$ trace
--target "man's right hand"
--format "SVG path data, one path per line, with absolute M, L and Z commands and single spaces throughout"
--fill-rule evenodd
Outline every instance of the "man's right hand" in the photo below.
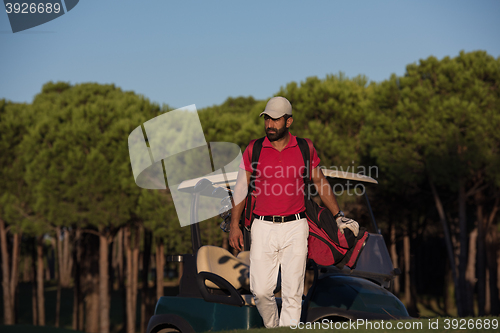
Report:
M 229 236 L 229 245 L 237 250 L 242 251 L 244 247 L 243 235 L 240 226 L 240 218 L 245 206 L 248 187 L 250 180 L 251 173 L 241 168 L 238 173 L 237 180 L 234 191 L 233 196 L 233 207 L 231 211 L 231 220 Z
M 234 228 L 232 224 L 230 229 L 229 236 L 229 245 L 239 251 L 242 251 L 244 246 L 243 235 L 241 230 L 238 225 L 234 226 Z

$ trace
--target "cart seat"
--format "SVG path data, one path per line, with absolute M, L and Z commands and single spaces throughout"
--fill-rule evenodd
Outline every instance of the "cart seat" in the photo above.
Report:
M 220 247 L 206 245 L 199 248 L 197 255 L 197 272 L 209 272 L 218 275 L 222 277 L 234 286 L 235 289 L 243 289 L 249 291 L 249 266 L 246 261 L 236 257 L 226 250 Z M 208 288 L 220 289 L 217 285 L 212 282 L 207 280 L 205 283 Z
M 238 259 L 245 263 L 248 266 L 250 266 L 250 251 L 243 251 L 238 253 L 237 258 Z

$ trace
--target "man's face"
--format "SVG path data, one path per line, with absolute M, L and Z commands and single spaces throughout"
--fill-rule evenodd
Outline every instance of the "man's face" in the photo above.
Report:
M 285 121 L 285 117 L 283 116 L 277 119 L 272 118 L 268 115 L 264 115 L 265 123 L 265 129 L 267 137 L 271 142 L 276 141 L 281 139 L 288 133 L 288 129 L 289 123 L 287 127 L 287 121 Z

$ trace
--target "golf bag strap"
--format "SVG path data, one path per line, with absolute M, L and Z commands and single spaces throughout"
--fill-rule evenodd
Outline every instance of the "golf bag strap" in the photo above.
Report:
M 248 148 L 248 153 L 251 154 L 249 159 L 251 163 L 252 172 L 248 186 L 247 200 L 246 201 L 245 218 L 243 221 L 243 225 L 245 225 L 245 220 L 249 221 L 250 225 L 253 218 L 252 215 L 252 211 L 251 207 L 252 202 L 251 197 L 252 193 L 255 189 L 255 182 L 257 171 L 257 166 L 262 148 L 263 140 L 264 142 L 264 137 L 256 140 L 252 140 L 249 144 Z
M 259 160 L 262 147 L 265 137 L 255 140 L 251 141 L 249 145 L 249 152 L 251 152 L 250 160 L 251 162 L 252 172 L 250 180 L 248 192 L 249 194 L 255 190 L 255 186 L 254 185 L 256 177 L 257 171 L 257 164 Z
M 306 138 L 298 138 L 297 136 L 297 142 L 301 151 L 304 161 L 304 163 L 306 167 L 304 171 L 304 176 L 303 174 L 304 180 L 306 180 L 311 181 L 312 179 L 312 169 L 311 171 L 312 165 L 312 153 L 314 150 L 314 148 L 311 140 Z

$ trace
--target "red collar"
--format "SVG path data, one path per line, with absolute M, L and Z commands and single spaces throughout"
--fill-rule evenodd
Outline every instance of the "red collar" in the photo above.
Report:
M 293 135 L 289 132 L 290 139 L 288 143 L 285 147 L 284 149 L 290 148 L 298 145 L 296 138 L 297 137 Z M 266 136 L 263 142 L 263 147 L 269 147 L 274 149 L 274 148 L 269 140 Z

